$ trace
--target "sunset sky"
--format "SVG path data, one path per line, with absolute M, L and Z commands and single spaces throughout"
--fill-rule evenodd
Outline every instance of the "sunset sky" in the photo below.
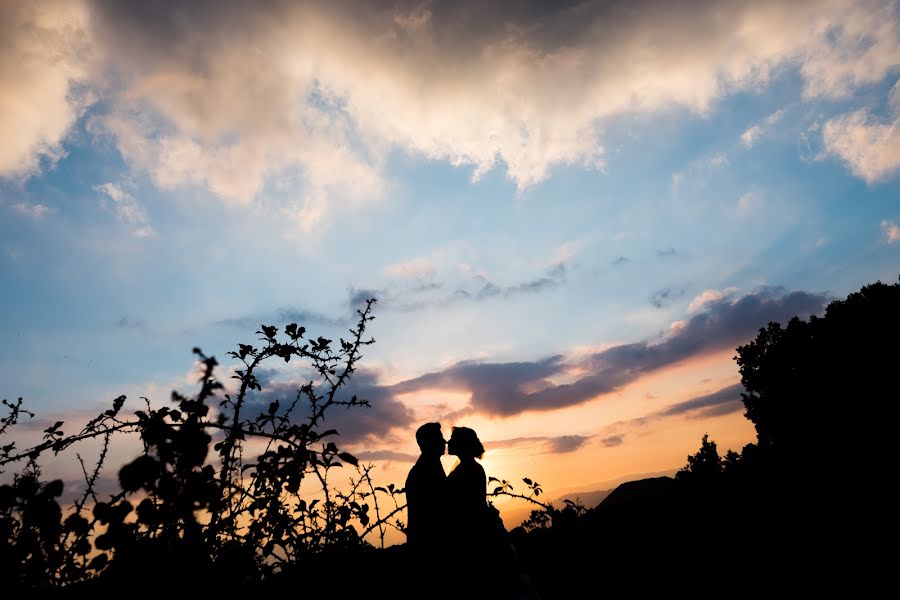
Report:
M 473 427 L 485 443 L 487 475 L 538 480 L 548 492 L 588 491 L 620 477 L 677 469 L 707 432 L 722 448 L 739 448 L 755 437 L 743 415 L 735 349 L 769 321 L 821 313 L 827 303 L 875 280 L 895 282 L 900 269 L 900 10 L 898 2 L 530 2 L 24 1 L 3 0 L 0 8 L 0 398 L 23 398 L 40 422 L 85 420 L 123 393 L 134 410 L 143 395 L 162 406 L 173 388 L 195 391 L 192 346 L 219 357 L 227 377 L 227 351 L 253 339 L 260 324 L 303 323 L 314 335 L 344 335 L 363 299 L 378 298 L 369 346 L 350 390 L 372 401 L 372 408 L 335 415 L 342 447 L 378 464 L 384 479 L 401 484 L 417 453 L 413 431 L 426 421 Z M 271 364 L 258 403 L 291 396 L 302 374 L 292 365 Z

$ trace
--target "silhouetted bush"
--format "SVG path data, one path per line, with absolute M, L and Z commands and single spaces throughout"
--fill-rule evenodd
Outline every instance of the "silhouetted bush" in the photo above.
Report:
M 364 337 L 367 323 L 372 320 L 372 299 L 360 313 L 349 340 L 307 339 L 305 329 L 293 323 L 285 327 L 282 336 L 274 326 L 261 326 L 259 345 L 241 344 L 230 355 L 244 364 L 236 373 L 238 391 L 231 396 L 213 374 L 218 362 L 195 348 L 203 368 L 199 393 L 191 399 L 173 391 L 172 405 L 135 411 L 135 419 L 123 418 L 124 395 L 76 434 L 65 435 L 62 421 L 44 431 L 44 442 L 20 451 L 14 441 L 0 447 L 0 466 L 26 463 L 10 484 L 0 487 L 0 575 L 10 588 L 61 588 L 98 579 L 111 587 L 143 581 L 142 590 L 180 576 L 207 588 L 226 575 L 229 586 L 261 581 L 312 555 L 370 545 L 364 538 L 374 533 L 383 541 L 385 527 L 404 527 L 400 518 L 402 488 L 374 486 L 370 474 L 373 465 L 363 465 L 331 440 L 338 432 L 322 428 L 329 408 L 368 406 L 367 400 L 340 395 L 355 370 L 361 349 L 374 341 Z M 104 442 L 98 462 L 90 473 L 85 469 L 85 492 L 70 511 L 61 508 L 62 481 L 41 482 L 38 460 L 47 453 L 58 454 L 89 438 Z M 310 378 L 287 407 L 274 402 L 260 415 L 248 410 L 249 393 L 262 389 L 255 373 L 269 359 L 304 361 Z M 113 434 L 138 434 L 145 451 L 118 471 L 119 492 L 101 500 L 95 490 Z M 22 418 L 34 416 L 17 403 L 4 402 L 9 414 L 0 423 L 0 434 L 4 434 Z M 347 486 L 338 486 L 328 478 L 340 467 L 353 469 Z M 265 441 L 266 448 L 256 456 L 248 456 L 245 443 L 252 439 Z
M 45 429 L 42 443 L 20 450 L 14 441 L 0 447 L 0 468 L 25 463 L 9 485 L 0 485 L 0 581 L 9 592 L 20 593 L 102 595 L 131 590 L 146 595 L 188 591 L 234 595 L 249 590 L 276 593 L 300 590 L 307 594 L 350 595 L 339 583 L 349 568 L 364 576 L 367 585 L 394 583 L 410 565 L 403 549 L 383 549 L 386 528 L 403 530 L 404 490 L 391 484 L 376 487 L 371 476 L 374 464 L 365 465 L 336 445 L 337 430 L 326 428 L 326 414 L 336 407 L 352 409 L 368 406 L 368 401 L 343 391 L 353 374 L 363 347 L 374 342 L 364 336 L 375 300 L 358 312 L 359 319 L 348 340 L 309 339 L 304 327 L 289 323 L 280 335 L 275 326 L 261 325 L 257 344 L 241 344 L 229 356 L 243 363 L 234 376 L 238 390 L 229 394 L 215 377 L 216 359 L 195 348 L 202 370 L 199 393 L 191 398 L 174 391 L 169 406 L 154 407 L 148 402 L 130 418 L 124 415 L 125 395 L 74 434 L 65 434 L 63 421 Z M 85 488 L 70 508 L 60 506 L 63 481 L 42 482 L 39 460 L 49 454 L 58 455 L 87 440 L 100 440 L 102 449 L 92 470 L 83 463 Z M 256 373 L 268 360 L 302 361 L 308 379 L 290 403 L 272 402 L 260 412 L 252 394 L 263 389 Z M 138 435 L 144 451 L 118 470 L 118 491 L 103 497 L 96 490 L 114 435 Z M 519 494 L 508 481 L 491 480 L 499 484 L 489 495 L 525 498 L 550 511 L 554 509 L 537 501 L 541 485 L 526 478 L 527 491 Z M 34 417 L 19 401 L 3 401 L 8 413 L 0 422 L 0 435 L 4 435 L 22 419 Z M 263 451 L 251 456 L 246 444 L 253 439 L 265 443 Z M 342 473 L 343 486 L 333 482 L 335 473 Z

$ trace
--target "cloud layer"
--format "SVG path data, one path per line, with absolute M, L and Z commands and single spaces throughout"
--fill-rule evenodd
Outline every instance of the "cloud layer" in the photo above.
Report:
M 132 233 L 137 237 L 148 237 L 154 235 L 155 231 L 150 224 L 146 210 L 131 193 L 124 189 L 122 185 L 109 182 L 94 186 L 95 191 L 101 194 L 104 200 L 112 202 L 110 207 L 121 221 L 133 227 Z
M 802 292 L 787 293 L 777 288 L 767 288 L 737 298 L 723 297 L 706 302 L 704 309 L 685 321 L 677 322 L 663 338 L 615 346 L 584 358 L 568 360 L 560 354 L 533 362 L 502 363 L 462 362 L 441 371 L 429 373 L 393 386 L 392 392 L 403 393 L 437 388 L 462 390 L 470 393 L 470 407 L 474 412 L 498 416 L 509 416 L 527 411 L 551 410 L 585 402 L 614 391 L 646 374 L 692 357 L 734 346 L 747 341 L 770 321 L 785 322 L 794 316 L 806 317 L 821 312 L 828 300 L 827 295 Z M 558 382 L 566 377 L 570 382 Z
M 358 203 L 383 192 L 382 165 L 390 149 L 471 167 L 476 178 L 502 162 L 520 190 L 544 179 L 556 165 L 604 166 L 603 120 L 621 115 L 681 107 L 703 114 L 719 99 L 736 92 L 758 89 L 789 67 L 798 70 L 807 98 L 844 98 L 860 87 L 881 82 L 900 65 L 896 5 L 867 1 L 727 2 L 699 0 L 676 4 L 658 1 L 557 3 L 407 2 L 257 2 L 74 0 L 69 2 L 3 3 L 0 69 L 0 130 L 8 142 L 0 153 L 0 176 L 19 176 L 34 172 L 41 156 L 58 157 L 63 139 L 88 102 L 99 96 L 104 106 L 91 120 L 92 132 L 110 136 L 131 168 L 149 175 L 159 187 L 201 186 L 229 202 L 250 203 L 264 188 L 302 181 L 306 193 L 288 206 L 301 226 L 310 227 L 327 211 L 327 198 Z M 827 132 L 857 131 L 856 142 L 888 148 L 892 137 L 866 121 L 864 112 L 833 122 Z M 866 169 L 850 163 L 861 178 L 880 177 L 891 164 Z M 832 150 L 847 159 L 849 150 Z
M 470 393 L 469 404 L 461 413 L 508 417 L 530 411 L 548 411 L 591 401 L 657 370 L 691 358 L 747 342 L 770 321 L 785 322 L 794 316 L 806 317 L 822 312 L 829 299 L 827 295 L 796 291 L 788 293 L 779 288 L 764 288 L 741 296 L 710 294 L 706 303 L 686 321 L 676 322 L 662 337 L 611 347 L 587 356 L 573 358 L 557 355 L 531 362 L 495 363 L 464 361 L 445 369 L 390 385 L 379 384 L 377 373 L 363 370 L 355 373 L 344 395 L 354 394 L 371 403 L 371 408 L 331 410 L 327 427 L 341 431 L 342 442 L 351 444 L 388 439 L 394 430 L 409 429 L 415 422 L 414 412 L 398 397 L 404 394 L 434 390 L 460 390 Z M 670 406 L 639 420 L 672 416 L 713 417 L 740 410 L 740 384 Z M 278 400 L 285 406 L 296 397 L 297 381 L 277 381 L 278 373 L 259 373 L 263 391 L 252 396 L 248 402 L 249 410 L 265 411 L 271 401 Z M 590 436 L 565 435 L 545 438 L 526 438 L 530 442 L 540 442 L 547 453 L 569 452 L 580 448 L 590 440 Z M 599 442 L 608 447 L 622 443 L 622 436 L 608 436 Z M 494 442 L 497 447 L 523 442 L 524 438 Z M 304 407 L 295 416 L 302 418 Z
M 600 443 L 605 447 L 615 447 L 623 444 L 632 430 L 645 428 L 652 423 L 672 417 L 685 417 L 693 419 L 701 419 L 717 417 L 744 410 L 741 394 L 743 390 L 742 384 L 738 383 L 726 387 L 711 393 L 695 397 L 666 407 L 643 416 L 624 421 L 617 422 L 605 428 L 601 434 Z
M 881 223 L 881 229 L 885 240 L 889 245 L 900 241 L 900 228 L 894 221 L 883 220 Z
M 721 389 L 715 392 L 672 405 L 653 415 L 660 417 L 682 415 L 686 414 L 696 418 L 711 417 L 732 413 L 743 409 L 741 394 L 744 387 L 740 384 L 735 384 Z
M 392 430 L 409 428 L 413 423 L 413 416 L 411 411 L 385 388 L 376 384 L 374 374 L 365 370 L 359 370 L 354 373 L 350 382 L 341 392 L 341 398 L 349 398 L 353 395 L 370 403 L 369 407 L 348 407 L 337 406 L 330 409 L 320 430 L 335 429 L 340 433 L 339 444 L 355 444 L 374 440 L 387 438 Z M 266 412 L 270 403 L 277 400 L 284 410 L 297 396 L 297 391 L 304 383 L 296 381 L 271 381 L 267 379 L 274 374 L 268 373 L 266 381 L 260 380 L 263 387 L 262 391 L 249 395 L 245 407 L 245 413 L 249 414 Z M 297 422 L 303 422 L 309 414 L 309 404 L 301 402 L 295 410 L 293 417 Z
M 828 120 L 823 129 L 823 141 L 827 152 L 841 158 L 855 175 L 870 184 L 874 184 L 886 179 L 900 168 L 900 109 L 889 119 L 874 118 L 867 109 L 860 110 Z
M 88 14 L 78 1 L 59 0 L 54 2 L 17 3 L 0 2 L 0 136 L 4 140 L 0 147 L 0 178 L 24 178 L 38 173 L 41 159 L 52 162 L 63 156 L 62 140 L 93 97 L 85 88 L 88 75 L 84 60 L 88 50 Z

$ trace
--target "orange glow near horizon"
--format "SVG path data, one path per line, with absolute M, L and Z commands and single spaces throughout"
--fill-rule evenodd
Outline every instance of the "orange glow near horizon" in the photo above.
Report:
M 697 451 L 704 432 L 718 443 L 721 455 L 729 448 L 737 450 L 756 438 L 753 427 L 740 411 L 713 417 L 699 417 L 692 415 L 654 416 L 669 406 L 716 391 L 739 381 L 731 349 L 694 358 L 652 373 L 589 402 L 551 411 L 531 411 L 504 418 L 466 412 L 470 392 L 456 389 L 428 389 L 398 396 L 413 412 L 415 423 L 408 431 L 394 431 L 393 442 L 378 448 L 416 457 L 418 453 L 414 432 L 421 422 L 441 421 L 446 439 L 455 425 L 473 427 L 488 448 L 481 462 L 487 475 L 510 481 L 518 492 L 526 491 L 522 479 L 527 477 L 543 485 L 542 501 L 556 501 L 562 496 L 610 489 L 619 480 L 663 472 L 670 473 L 684 466 L 687 456 Z M 375 485 L 404 486 L 411 463 L 401 457 L 376 461 L 372 474 Z M 532 507 L 524 501 L 500 497 L 494 500 L 509 528 L 527 517 Z M 111 472 L 138 453 L 138 438 L 116 445 L 110 459 Z M 566 435 L 585 439 L 576 449 L 566 452 L 553 451 L 552 442 Z M 347 467 L 333 471 L 329 482 L 341 489 L 356 472 Z M 60 461 L 52 461 L 46 473 L 59 476 L 73 467 Z M 394 529 L 386 535 L 386 544 L 403 543 L 405 537 Z M 264 449 L 264 440 L 252 440 L 245 448 L 252 453 Z M 441 460 L 446 473 L 456 465 L 456 457 L 446 455 Z M 375 449 L 363 444 L 348 444 L 345 449 L 353 453 Z M 318 485 L 311 478 L 303 484 L 308 491 Z M 377 535 L 369 540 L 377 544 Z
M 486 474 L 513 482 L 517 492 L 525 489 L 521 479 L 527 477 L 542 484 L 544 492 L 540 500 L 553 501 L 565 494 L 603 490 L 620 480 L 653 473 L 672 472 L 684 466 L 688 455 L 698 451 L 701 437 L 707 433 L 718 445 L 721 455 L 728 449 L 738 450 L 755 439 L 755 430 L 740 410 L 724 415 L 705 417 L 694 415 L 652 416 L 670 406 L 717 391 L 739 381 L 733 349 L 708 354 L 683 361 L 640 378 L 618 390 L 589 402 L 553 411 L 532 411 L 509 417 L 494 417 L 477 414 L 463 415 L 449 422 L 441 416 L 468 407 L 468 391 L 431 389 L 403 395 L 402 400 L 412 408 L 421 422 L 440 420 L 447 438 L 453 426 L 463 425 L 474 429 L 488 448 L 482 462 Z M 495 501 L 508 526 L 513 526 L 528 516 L 530 509 L 525 501 L 499 498 Z M 373 475 L 381 482 L 391 482 L 402 486 L 411 464 L 400 461 L 385 461 Z M 552 452 L 548 444 L 559 436 L 583 436 L 589 439 L 571 452 Z M 419 454 L 413 433 L 418 421 L 405 439 L 399 438 L 396 450 L 415 456 Z M 445 455 L 441 461 L 448 473 L 457 462 L 454 456 Z M 622 436 L 621 443 L 603 442 L 612 436 Z

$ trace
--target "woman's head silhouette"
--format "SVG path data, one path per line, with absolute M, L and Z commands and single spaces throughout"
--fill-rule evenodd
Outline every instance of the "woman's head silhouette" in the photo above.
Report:
M 453 427 L 451 437 L 448 443 L 448 454 L 455 455 L 461 459 L 466 458 L 482 458 L 485 450 L 477 435 L 473 429 L 466 427 Z

